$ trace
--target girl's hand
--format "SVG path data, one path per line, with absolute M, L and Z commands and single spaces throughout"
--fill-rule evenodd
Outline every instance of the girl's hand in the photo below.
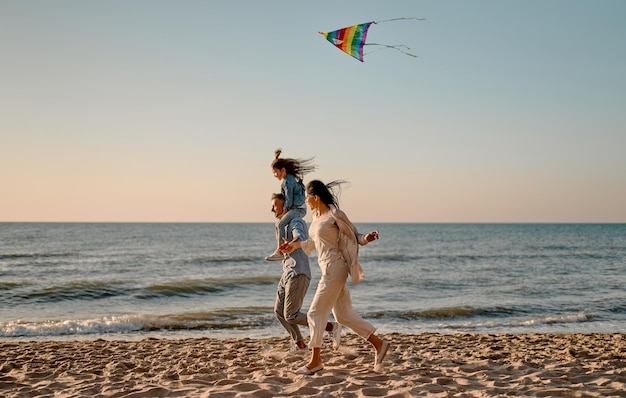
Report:
M 367 242 L 371 242 L 379 239 L 379 233 L 376 229 L 375 231 L 369 232 L 365 237 L 365 238 Z

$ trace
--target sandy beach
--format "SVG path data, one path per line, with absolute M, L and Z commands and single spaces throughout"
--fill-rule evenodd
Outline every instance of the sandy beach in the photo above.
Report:
M 383 335 L 394 343 L 382 369 L 373 369 L 373 350 L 355 334 L 347 333 L 339 350 L 333 351 L 328 341 L 323 352 L 325 369 L 312 376 L 295 375 L 292 371 L 306 363 L 307 355 L 289 354 L 290 342 L 288 338 L 246 339 L 146 339 L 139 341 L 100 340 L 88 341 L 0 342 L 0 395 L 10 397 L 267 397 L 293 396 L 310 397 L 437 396 L 441 397 L 542 396 L 589 397 L 626 396 L 626 339 L 624 334 L 539 334 L 509 335 L 452 334 Z

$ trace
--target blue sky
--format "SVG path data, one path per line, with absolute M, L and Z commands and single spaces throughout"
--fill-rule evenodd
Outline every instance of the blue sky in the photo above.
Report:
M 319 169 L 305 179 L 348 180 L 352 185 L 341 194 L 341 207 L 357 222 L 626 222 L 626 24 L 626 2 L 620 1 L 270 1 L 5 1 L 0 1 L 0 87 L 0 221 L 111 221 L 272 222 L 268 197 L 280 188 L 269 167 L 276 146 L 288 157 L 314 157 Z M 366 55 L 364 64 L 337 50 L 318 33 L 354 24 L 400 17 L 419 17 L 425 21 L 394 21 L 371 26 L 367 42 L 408 45 L 417 59 L 389 49 Z

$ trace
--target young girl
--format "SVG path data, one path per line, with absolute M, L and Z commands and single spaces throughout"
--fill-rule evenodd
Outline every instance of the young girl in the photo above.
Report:
M 312 158 L 308 159 L 279 158 L 283 150 L 279 148 L 275 152 L 275 158 L 271 165 L 272 171 L 274 176 L 281 181 L 281 192 L 284 197 L 284 212 L 277 221 L 276 228 L 277 247 L 273 254 L 264 258 L 269 261 L 276 261 L 283 260 L 284 256 L 278 249 L 278 246 L 284 241 L 286 228 L 294 217 L 304 217 L 306 213 L 305 192 L 302 179 L 304 175 L 315 170 L 316 167 L 312 164 Z

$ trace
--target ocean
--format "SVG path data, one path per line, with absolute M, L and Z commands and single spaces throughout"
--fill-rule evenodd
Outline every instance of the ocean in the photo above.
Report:
M 281 272 L 281 263 L 263 260 L 275 247 L 272 223 L 0 223 L 0 340 L 73 340 L 214 337 L 220 338 L 288 336 L 273 315 L 275 291 Z M 626 224 L 360 224 L 356 224 L 361 232 L 379 229 L 381 239 L 361 248 L 360 257 L 366 277 L 358 286 L 350 285 L 354 308 L 383 334 L 392 332 L 409 333 L 623 333 L 626 329 Z M 314 252 L 311 258 L 312 280 L 303 308 L 309 308 L 320 273 Z

